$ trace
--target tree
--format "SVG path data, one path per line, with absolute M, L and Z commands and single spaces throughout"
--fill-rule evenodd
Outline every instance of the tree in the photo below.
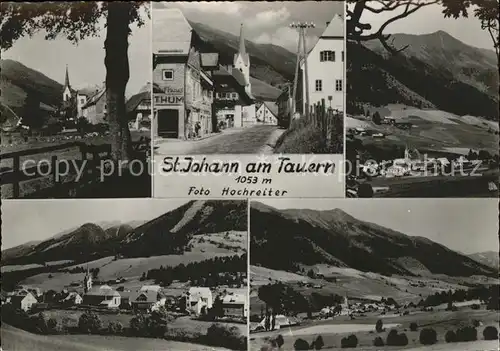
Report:
M 132 150 L 130 133 L 125 112 L 125 90 L 129 78 L 128 37 L 131 33 L 130 25 L 136 23 L 139 27 L 145 23 L 140 11 L 144 7 L 149 18 L 149 12 L 146 6 L 147 1 L 136 1 L 130 2 L 115 1 L 111 2 L 43 2 L 19 3 L 11 2 L 2 6 L 2 23 L 0 29 L 0 45 L 3 50 L 9 49 L 20 38 L 26 35 L 31 36 L 38 32 L 45 31 L 46 40 L 54 39 L 61 34 L 74 44 L 89 37 L 99 36 L 100 19 L 106 19 L 106 38 L 104 42 L 106 75 L 106 99 L 110 129 L 112 158 L 116 161 L 129 159 Z
M 94 334 L 99 332 L 102 327 L 102 323 L 99 317 L 96 313 L 89 311 L 85 311 L 80 317 L 78 321 L 78 327 L 79 331 L 80 331 L 87 334 Z
M 373 123 L 377 125 L 380 125 L 381 123 L 381 117 L 378 111 L 377 111 L 373 114 L 372 119 Z
M 380 333 L 384 330 L 383 327 L 383 322 L 380 318 L 378 321 L 377 319 L 376 326 L 376 330 L 379 334 Z
M 22 124 L 34 129 L 38 129 L 42 127 L 44 123 L 44 119 L 45 115 L 42 112 L 40 108 L 40 98 L 37 93 L 33 92 L 28 92 L 27 96 L 26 96 L 22 110 L 22 121 L 21 119 Z
M 394 1 L 384 0 L 380 1 L 358 0 L 347 0 L 347 3 L 351 5 L 347 7 L 347 39 L 358 43 L 373 40 L 379 40 L 386 50 L 392 54 L 396 54 L 406 49 L 406 47 L 399 48 L 395 48 L 389 40 L 391 36 L 383 32 L 390 24 L 407 17 L 424 7 L 439 4 L 443 7 L 442 12 L 445 18 L 452 17 L 450 18 L 468 17 L 470 11 L 473 9 L 474 16 L 480 20 L 482 29 L 488 31 L 492 40 L 498 58 L 499 56 L 499 46 L 498 42 L 499 34 L 499 29 L 498 20 L 499 12 L 498 8 L 499 0 L 400 0 Z M 372 14 L 380 15 L 380 17 L 387 18 L 377 29 L 372 28 L 371 24 L 363 22 L 362 17 L 365 12 Z

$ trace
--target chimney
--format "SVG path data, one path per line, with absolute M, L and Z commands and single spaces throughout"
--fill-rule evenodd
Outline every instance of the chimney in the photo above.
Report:
M 326 24 L 327 28 L 330 23 L 330 21 L 327 21 Z

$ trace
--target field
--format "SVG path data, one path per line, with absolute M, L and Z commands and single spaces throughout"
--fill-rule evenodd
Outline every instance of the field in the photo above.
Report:
M 459 148 L 463 151 L 471 149 L 476 150 L 483 149 L 498 155 L 498 135 L 488 131 L 498 131 L 498 123 L 473 116 L 460 116 L 437 110 L 426 110 L 395 104 L 379 108 L 367 107 L 371 115 L 377 110 L 382 118 L 389 116 L 398 120 L 403 119 L 412 123 L 413 127 L 410 132 L 401 130 L 393 126 L 387 125 L 376 125 L 371 121 L 371 117 L 353 116 L 346 118 L 346 128 L 355 128 L 359 127 L 383 132 L 388 136 L 384 139 L 374 139 L 370 137 L 362 138 L 364 144 L 372 144 L 382 146 L 399 145 L 404 146 L 408 144 L 413 148 L 444 152 Z
M 1 267 L 1 271 L 2 273 L 29 269 L 42 267 L 45 265 L 39 264 L 27 264 L 25 265 L 6 265 Z M 47 266 L 50 266 L 59 265 L 73 262 L 70 260 L 62 260 L 60 261 L 55 261 L 47 262 L 43 263 Z
M 284 337 L 285 342 L 283 349 L 293 349 L 293 344 L 299 337 L 310 343 L 320 334 L 323 338 L 326 350 L 340 350 L 340 342 L 342 338 L 350 334 L 355 334 L 358 339 L 357 349 L 368 350 L 380 350 L 382 347 L 373 347 L 373 339 L 379 335 L 385 341 L 391 328 L 407 334 L 409 344 L 405 347 L 389 347 L 383 348 L 389 350 L 412 349 L 418 346 L 417 350 L 464 350 L 456 344 L 445 344 L 444 336 L 447 330 L 455 330 L 461 326 L 470 325 L 474 319 L 483 323 L 477 328 L 479 341 L 466 344 L 470 346 L 475 347 L 480 344 L 485 345 L 495 345 L 495 343 L 482 340 L 482 331 L 486 326 L 491 325 L 498 327 L 499 318 L 496 311 L 475 310 L 464 308 L 454 312 L 441 311 L 427 312 L 413 312 L 409 315 L 403 316 L 397 316 L 382 318 L 386 331 L 379 333 L 375 333 L 375 323 L 381 317 L 374 314 L 366 317 L 355 317 L 355 320 L 351 320 L 347 317 L 335 317 L 334 319 L 318 321 L 308 321 L 299 326 L 271 332 L 250 334 L 250 343 L 252 348 L 259 349 L 270 336 L 274 337 L 280 334 Z M 420 348 L 419 337 L 420 331 L 409 331 L 410 322 L 416 322 L 420 328 L 431 327 L 435 329 L 438 335 L 438 344 L 431 347 Z M 472 348 L 469 350 L 479 350 L 478 348 Z M 497 346 L 499 341 L 495 341 Z
M 133 338 L 114 336 L 86 335 L 62 335 L 46 336 L 33 334 L 7 325 L 3 323 L 1 329 L 2 348 L 6 351 L 24 351 L 28 350 L 45 351 L 99 351 L 103 350 L 110 351 L 140 351 L 163 350 L 189 351 L 193 350 L 206 351 L 224 351 L 228 349 L 211 347 L 189 343 L 176 342 L 159 339 L 145 338 Z

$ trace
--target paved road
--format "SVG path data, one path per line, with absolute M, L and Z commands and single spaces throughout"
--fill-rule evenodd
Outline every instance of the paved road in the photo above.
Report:
M 199 141 L 182 141 L 174 140 L 160 141 L 157 145 L 156 153 L 160 155 L 182 155 L 189 154 L 193 155 L 200 154 L 251 154 L 272 153 L 272 149 L 278 137 L 284 131 L 276 126 L 260 125 L 256 126 L 243 128 L 235 128 L 226 130 L 219 134 Z

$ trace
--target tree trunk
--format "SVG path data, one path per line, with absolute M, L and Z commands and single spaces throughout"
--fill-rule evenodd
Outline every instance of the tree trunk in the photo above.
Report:
M 107 30 L 105 44 L 106 89 L 107 115 L 110 127 L 111 145 L 111 150 L 113 161 L 125 160 L 129 160 L 132 149 L 131 138 L 127 120 L 125 105 L 125 91 L 129 76 L 128 45 L 128 36 L 130 31 L 129 27 L 131 7 L 130 2 L 108 2 Z

